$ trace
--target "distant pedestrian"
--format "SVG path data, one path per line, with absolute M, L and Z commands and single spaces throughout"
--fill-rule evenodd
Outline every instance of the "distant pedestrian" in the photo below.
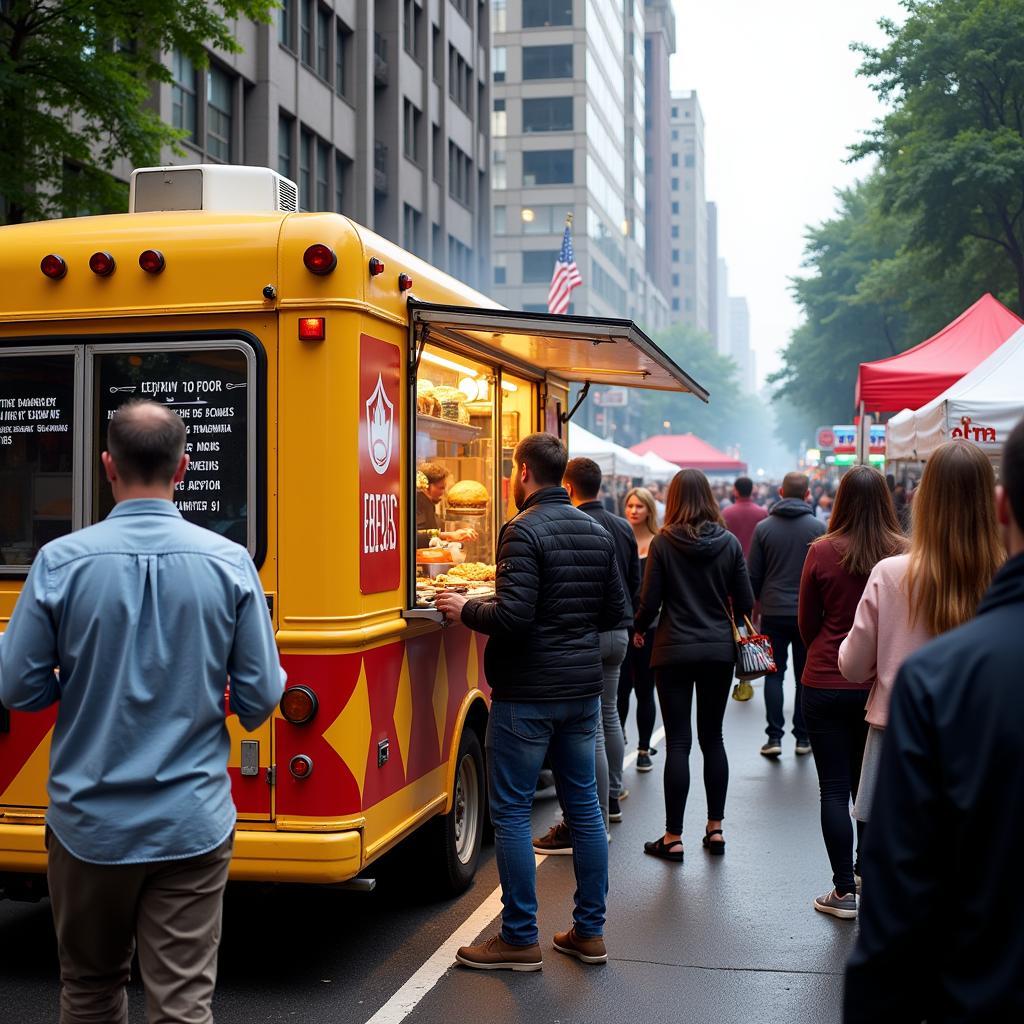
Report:
M 625 731 L 629 710 L 630 692 L 636 693 L 637 758 L 636 770 L 642 774 L 652 771 L 652 756 L 657 753 L 651 742 L 656 716 L 654 675 L 650 665 L 654 634 L 658 621 L 657 616 L 645 632 L 643 648 L 630 643 L 620 677 L 618 696 L 618 709 L 621 725 Z M 635 488 L 627 493 L 624 509 L 626 519 L 632 528 L 637 544 L 642 578 L 647 562 L 651 542 L 661 529 L 654 500 L 650 491 L 644 488 Z
M 573 927 L 554 936 L 554 948 L 589 964 L 608 960 L 603 936 L 608 878 L 608 838 L 597 795 L 595 752 L 604 676 L 599 635 L 621 625 L 626 606 L 611 536 L 588 514 L 573 508 L 562 482 L 568 458 L 564 444 L 549 433 L 524 437 L 513 453 L 513 495 L 519 513 L 504 525 L 498 537 L 496 591 L 492 598 L 469 600 L 451 590 L 438 596 L 437 606 L 446 616 L 488 636 L 484 663 L 493 698 L 486 739 L 490 804 L 504 908 L 500 933 L 483 943 L 458 950 L 457 961 L 468 968 L 531 971 L 542 968 L 537 919 L 535 860 L 531 834 L 531 809 L 539 772 L 548 751 L 572 838 L 577 886 Z
M 821 522 L 827 526 L 833 513 L 833 498 L 827 494 L 822 494 L 818 500 L 814 511 L 816 516 Z
M 697 734 L 703 756 L 708 815 L 703 844 L 711 853 L 724 854 L 725 842 L 722 831 L 728 783 L 728 762 L 721 730 L 733 675 L 735 653 L 730 614 L 749 615 L 754 602 L 739 541 L 726 530 L 706 477 L 698 470 L 682 470 L 670 483 L 664 528 L 650 545 L 636 621 L 636 643 L 644 644 L 644 636 L 661 609 L 651 660 L 666 733 L 665 795 L 666 823 L 664 835 L 644 845 L 647 854 L 674 861 L 683 861 L 682 826 L 690 782 L 691 714 L 694 690 L 697 696 Z
M 795 750 L 798 755 L 810 754 L 811 749 L 802 714 L 802 677 L 807 654 L 797 620 L 801 576 L 809 545 L 825 532 L 825 526 L 814 516 L 811 508 L 808 477 L 799 471 L 787 474 L 779 491 L 781 500 L 773 507 L 767 519 L 757 525 L 752 537 L 748 565 L 753 592 L 761 607 L 761 630 L 771 638 L 777 670 L 765 676 L 764 693 L 767 722 L 767 741 L 760 749 L 761 755 L 771 758 L 780 757 L 785 729 L 784 704 L 784 680 L 791 648 L 795 681 L 795 693 L 792 730 L 795 738 Z
M 755 527 L 767 517 L 767 512 L 752 500 L 753 482 L 749 477 L 741 476 L 734 481 L 732 498 L 733 502 L 725 507 L 722 513 L 726 526 L 740 541 L 744 556 L 748 559 Z
M 864 823 L 869 819 L 893 684 L 902 662 L 927 641 L 970 620 L 1006 555 L 997 525 L 995 502 L 995 476 L 988 458 L 975 444 L 959 438 L 940 445 L 927 461 L 917 502 L 917 516 L 909 553 L 882 560 L 874 567 L 858 607 L 852 630 L 839 649 L 839 669 L 851 683 L 872 684 L 865 711 L 869 729 L 855 811 L 856 818 Z
M 845 679 L 838 668 L 838 648 L 851 629 L 858 604 L 872 569 L 879 561 L 902 552 L 907 544 L 898 524 L 884 477 L 871 467 L 855 466 L 843 476 L 827 533 L 811 545 L 803 570 L 799 603 L 799 628 L 807 649 L 802 698 L 805 727 L 810 738 L 820 786 L 822 832 L 833 873 L 833 890 L 813 900 L 816 911 L 851 920 L 857 916 L 853 826 L 850 814 L 850 798 L 856 799 L 867 729 L 864 716 L 868 690 Z
M 7 707 L 35 711 L 59 704 L 51 751 L 47 820 L 48 878 L 61 970 L 61 1022 L 127 1022 L 126 984 L 136 943 L 149 1020 L 210 1022 L 222 908 L 236 818 L 227 766 L 230 741 L 225 722 L 225 679 L 230 679 L 230 706 L 246 729 L 255 729 L 272 713 L 285 682 L 260 579 L 245 548 L 183 520 L 173 502 L 174 488 L 186 475 L 185 426 L 173 410 L 149 401 L 131 401 L 114 412 L 102 461 L 116 504 L 106 520 L 46 544 L 35 559 L 0 646 L 0 698 Z
M 863 858 L 865 898 L 857 943 L 847 969 L 844 1018 L 847 1024 L 968 1022 L 972 1024 L 1024 1020 L 1024 933 L 1013 897 L 1014 881 L 1024 860 L 1024 702 L 1021 698 L 1021 638 L 1024 633 L 1024 422 L 1013 430 L 1003 450 L 997 512 L 1010 558 L 995 577 L 973 620 L 933 641 L 907 659 L 897 676 Z M 946 493 L 946 501 L 960 502 L 960 494 Z M 914 504 L 927 498 L 924 483 Z

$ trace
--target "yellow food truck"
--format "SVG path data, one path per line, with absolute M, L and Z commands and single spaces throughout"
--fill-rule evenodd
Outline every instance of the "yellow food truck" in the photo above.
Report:
M 496 532 L 511 514 L 512 451 L 519 439 L 537 428 L 563 435 L 573 382 L 615 384 L 708 395 L 629 321 L 513 312 L 502 308 L 389 242 L 339 215 L 295 212 L 295 186 L 266 168 L 196 166 L 146 169 L 133 173 L 129 213 L 0 227 L 0 631 L 6 626 L 33 557 L 45 542 L 105 517 L 113 501 L 99 468 L 108 419 L 121 402 L 140 395 L 168 405 L 186 422 L 191 467 L 175 498 L 184 517 L 246 546 L 259 570 L 289 683 L 277 713 L 251 734 L 225 709 L 238 824 L 231 878 L 316 883 L 344 883 L 422 826 L 424 879 L 455 893 L 469 884 L 478 861 L 486 807 L 482 745 L 489 707 L 482 638 L 461 627 L 444 628 L 432 600 L 447 586 L 481 597 L 493 591 Z M 45 872 L 44 825 L 49 743 L 57 709 L 42 713 L 0 710 L 0 886 L 10 897 L 37 895 Z

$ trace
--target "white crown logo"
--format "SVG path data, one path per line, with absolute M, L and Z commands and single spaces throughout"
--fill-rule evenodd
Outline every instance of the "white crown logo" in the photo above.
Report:
M 392 458 L 393 445 L 394 405 L 388 398 L 383 384 L 382 375 L 379 375 L 374 391 L 366 402 L 367 442 L 371 462 L 375 471 L 381 475 L 387 472 Z

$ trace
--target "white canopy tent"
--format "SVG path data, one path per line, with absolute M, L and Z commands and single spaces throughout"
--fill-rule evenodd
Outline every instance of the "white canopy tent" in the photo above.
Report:
M 646 478 L 650 472 L 644 458 L 613 442 L 600 438 L 574 423 L 569 422 L 568 448 L 570 457 L 587 457 L 593 459 L 601 468 L 603 474 L 607 476 L 621 476 Z
M 927 459 L 941 443 L 955 437 L 964 437 L 976 443 L 990 456 L 997 456 L 1009 433 L 1024 414 L 1024 326 L 978 366 L 937 397 L 916 411 L 905 409 L 887 423 L 887 459 L 921 461 Z
M 646 480 L 658 482 L 666 482 L 670 480 L 680 471 L 680 467 L 650 450 L 641 457 L 647 467 Z

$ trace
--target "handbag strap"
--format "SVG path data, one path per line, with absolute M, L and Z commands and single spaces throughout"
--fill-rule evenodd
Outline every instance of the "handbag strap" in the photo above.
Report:
M 728 607 L 719 597 L 719 601 L 725 613 L 730 625 L 735 643 L 740 644 L 742 637 L 736 623 L 733 608 L 733 604 L 731 594 L 729 597 Z

